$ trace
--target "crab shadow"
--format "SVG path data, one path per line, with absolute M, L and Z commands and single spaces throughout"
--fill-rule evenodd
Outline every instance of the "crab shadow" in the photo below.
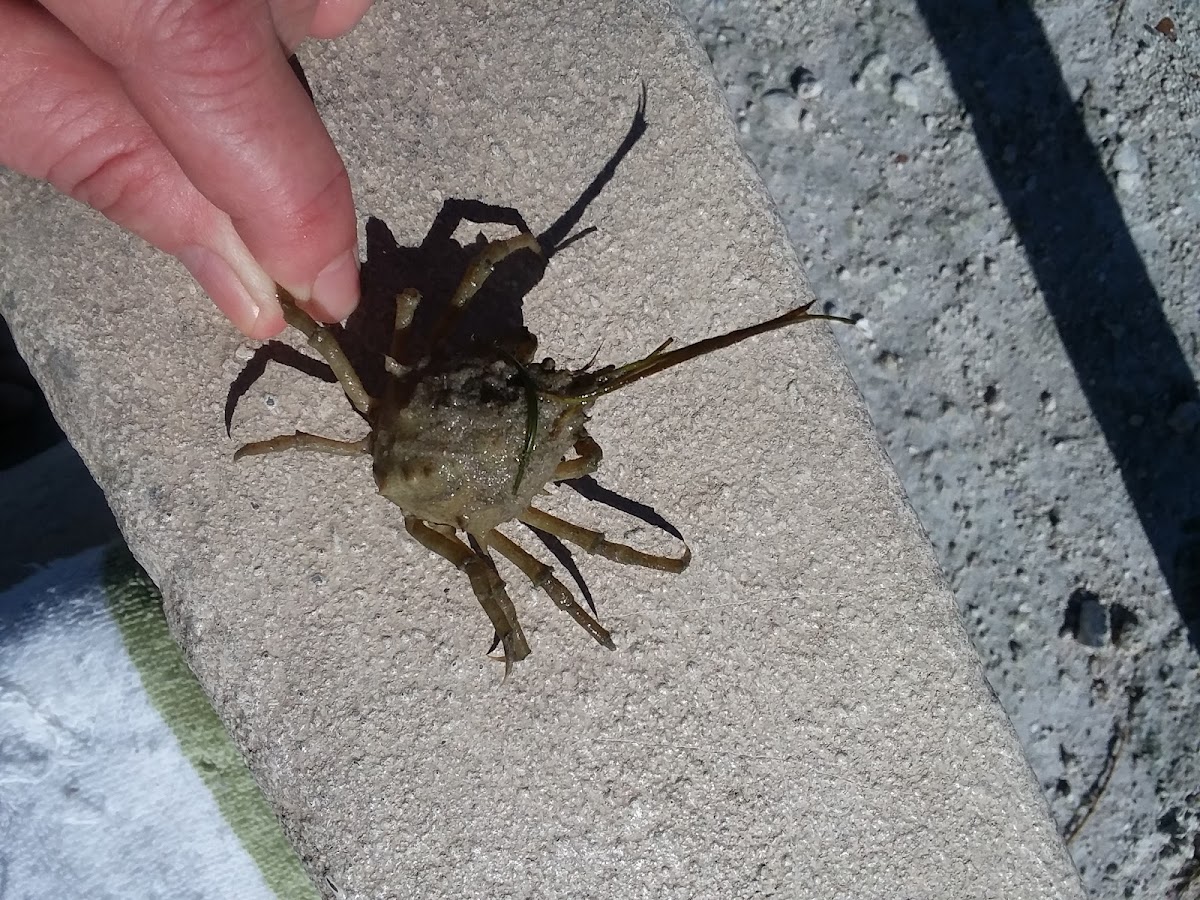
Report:
M 382 397 L 388 377 L 385 361 L 394 351 L 397 297 L 404 291 L 418 290 L 421 299 L 407 332 L 399 363 L 411 362 L 427 353 L 437 334 L 438 352 L 454 358 L 468 358 L 478 346 L 536 347 L 536 339 L 524 324 L 524 299 L 541 280 L 553 257 L 595 229 L 575 231 L 587 207 L 612 178 L 617 167 L 646 129 L 644 89 L 636 114 L 623 143 L 571 207 L 536 239 L 543 253 L 517 252 L 501 260 L 456 320 L 448 336 L 438 328 L 450 313 L 451 299 L 469 266 L 487 239 L 503 236 L 497 230 L 533 233 L 518 210 L 476 200 L 448 199 L 418 246 L 401 246 L 386 222 L 372 216 L 366 223 L 366 258 L 361 268 L 362 294 L 360 305 L 344 324 L 330 327 L 370 395 Z M 238 404 L 273 361 L 307 375 L 330 383 L 337 382 L 329 365 L 278 340 L 261 345 L 229 387 L 225 407 L 225 427 L 229 435 Z M 590 476 L 562 483 L 584 496 L 682 541 L 681 533 L 655 510 L 605 487 Z M 594 600 L 570 549 L 554 535 L 531 528 L 575 583 L 586 603 L 595 611 Z M 467 227 L 488 229 L 490 236 L 480 231 L 461 243 L 458 235 Z

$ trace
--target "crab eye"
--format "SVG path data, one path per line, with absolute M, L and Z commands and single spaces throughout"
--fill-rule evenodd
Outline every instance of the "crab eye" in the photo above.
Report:
M 390 464 L 376 464 L 373 470 L 376 481 L 382 489 L 384 484 L 413 484 L 429 480 L 437 472 L 437 467 L 433 460 L 424 456 L 413 456 L 390 462 Z
M 434 461 L 427 457 L 413 457 L 403 461 L 398 467 L 397 475 L 406 480 L 412 482 L 427 480 L 434 475 L 438 468 Z

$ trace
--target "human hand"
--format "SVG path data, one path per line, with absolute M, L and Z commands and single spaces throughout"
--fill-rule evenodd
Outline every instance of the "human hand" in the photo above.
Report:
M 318 320 L 341 321 L 359 300 L 356 218 L 347 173 L 312 103 L 286 60 L 305 37 L 332 38 L 349 30 L 363 17 L 372 0 L 41 0 L 0 0 L 0 164 L 49 183 L 180 259 L 222 311 L 247 336 L 266 339 L 284 328 L 274 284 L 285 286 Z

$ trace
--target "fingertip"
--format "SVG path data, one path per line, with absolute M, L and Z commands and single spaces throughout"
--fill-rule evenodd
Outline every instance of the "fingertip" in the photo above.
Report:
M 258 307 L 258 314 L 253 321 L 244 324 L 234 323 L 246 336 L 252 339 L 266 341 L 279 335 L 287 327 L 278 303 L 265 307 Z
M 340 37 L 358 24 L 372 5 L 372 0 L 318 0 L 309 29 L 310 36 L 320 39 L 328 39 Z

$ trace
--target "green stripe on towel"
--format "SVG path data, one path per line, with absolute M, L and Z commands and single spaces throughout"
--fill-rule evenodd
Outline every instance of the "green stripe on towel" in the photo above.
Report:
M 227 824 L 258 867 L 266 884 L 283 900 L 320 900 L 319 894 L 307 876 L 277 820 L 171 636 L 162 609 L 161 594 L 122 544 L 106 554 L 103 577 L 109 607 L 150 701 L 172 731 L 182 751 L 213 796 Z

